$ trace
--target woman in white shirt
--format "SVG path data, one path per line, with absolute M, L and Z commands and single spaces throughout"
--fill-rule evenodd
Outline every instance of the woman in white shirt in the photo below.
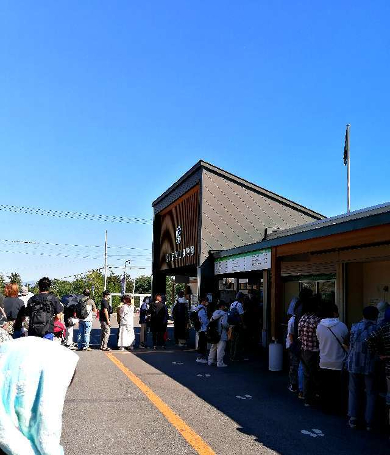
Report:
M 124 296 L 124 303 L 121 307 L 120 312 L 120 324 L 118 345 L 120 350 L 124 351 L 125 348 L 133 349 L 133 344 L 135 340 L 134 327 L 134 307 L 131 300 L 131 296 Z

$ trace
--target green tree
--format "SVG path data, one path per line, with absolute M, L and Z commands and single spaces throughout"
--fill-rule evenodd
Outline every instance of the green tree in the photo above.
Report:
M 184 291 L 185 289 L 185 284 L 181 283 L 176 284 L 175 279 L 175 277 L 170 276 L 166 276 L 166 294 L 167 304 L 170 308 L 172 306 L 176 298 L 178 292 L 180 291 Z
M 55 294 L 60 298 L 65 295 L 72 294 L 73 292 L 73 283 L 69 281 L 56 279 L 52 279 L 52 286 L 51 291 Z
M 14 283 L 18 284 L 19 288 L 21 287 L 22 283 L 21 277 L 19 273 L 15 272 L 12 272 L 8 277 L 8 279 L 10 283 Z
M 138 277 L 137 276 L 135 283 L 135 293 L 142 294 L 150 294 L 151 292 L 151 277 L 146 275 L 142 275 Z

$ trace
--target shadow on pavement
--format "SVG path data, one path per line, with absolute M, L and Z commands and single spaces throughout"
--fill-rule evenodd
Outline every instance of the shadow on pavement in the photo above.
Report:
M 360 454 L 371 455 L 388 455 L 390 451 L 388 437 L 382 432 L 371 432 L 350 430 L 347 424 L 347 418 L 323 414 L 319 409 L 305 408 L 296 395 L 287 390 L 287 375 L 283 373 L 273 373 L 268 371 L 266 354 L 253 356 L 246 362 L 230 363 L 228 368 L 220 369 L 196 363 L 196 353 L 194 349 L 194 333 L 192 333 L 189 347 L 185 349 L 176 347 L 172 341 L 167 342 L 167 350 L 136 349 L 133 354 L 182 385 L 237 423 L 239 432 L 252 436 L 261 444 L 283 455 L 311 454 L 342 455 Z M 93 329 L 91 336 L 92 345 L 100 346 L 100 329 Z M 117 328 L 111 330 L 110 347 L 116 349 Z M 321 431 L 324 436 L 316 436 L 312 429 Z M 136 345 L 139 339 L 139 328 L 136 328 Z M 173 329 L 169 328 L 169 337 L 173 339 Z M 152 334 L 148 334 L 149 347 Z M 207 380 L 206 374 L 211 375 Z

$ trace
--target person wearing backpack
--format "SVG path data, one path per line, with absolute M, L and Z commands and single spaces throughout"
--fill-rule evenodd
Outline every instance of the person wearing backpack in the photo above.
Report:
M 89 347 L 90 341 L 90 335 L 92 327 L 93 313 L 96 312 L 96 306 L 94 301 L 90 297 L 90 289 L 85 289 L 81 298 L 76 308 L 76 314 L 79 320 L 78 345 L 78 351 L 91 351 L 91 348 Z
M 236 296 L 236 300 L 231 304 L 230 309 L 228 316 L 228 324 L 232 327 L 232 331 L 230 351 L 230 357 L 232 361 L 238 361 L 242 360 L 242 349 L 243 333 L 246 328 L 244 322 L 244 309 L 243 305 L 245 298 L 245 294 L 239 291 Z
M 207 313 L 207 307 L 209 303 L 207 297 L 203 297 L 200 299 L 200 303 L 196 309 L 198 319 L 199 323 L 195 329 L 199 326 L 198 333 L 199 338 L 198 341 L 198 356 L 196 360 L 197 363 L 202 363 L 207 364 L 207 339 L 206 334 L 209 321 Z
M 54 318 L 60 319 L 63 311 L 63 306 L 55 295 L 50 292 L 51 280 L 47 277 L 43 277 L 38 282 L 39 293 L 30 298 L 27 307 L 27 313 L 29 317 L 29 324 L 28 335 L 45 338 L 50 340 L 54 340 Z
M 213 312 L 208 328 L 208 337 L 212 329 L 213 334 L 213 339 L 209 338 L 212 343 L 208 359 L 208 365 L 210 366 L 216 363 L 218 368 L 228 367 L 224 362 L 224 358 L 229 326 L 228 322 L 227 305 L 223 300 L 220 300 L 217 305 L 217 310 Z

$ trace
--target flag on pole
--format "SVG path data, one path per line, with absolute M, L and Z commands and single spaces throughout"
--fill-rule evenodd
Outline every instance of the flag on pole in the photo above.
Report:
M 345 167 L 346 166 L 348 162 L 348 155 L 349 149 L 348 151 L 349 145 L 349 129 L 347 125 L 346 129 L 345 138 L 344 153 L 343 158 Z

